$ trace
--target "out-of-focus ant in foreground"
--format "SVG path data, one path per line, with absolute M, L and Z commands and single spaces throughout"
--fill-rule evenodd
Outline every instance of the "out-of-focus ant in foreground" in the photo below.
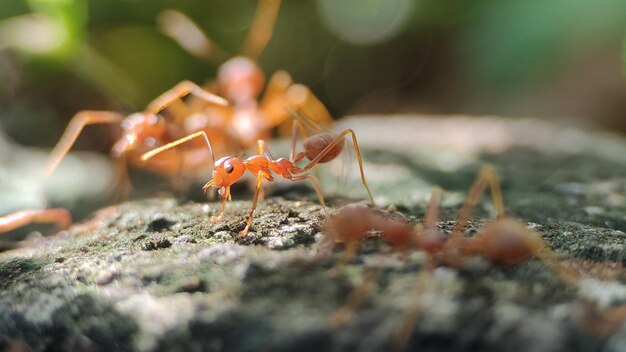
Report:
M 257 140 L 258 155 L 252 156 L 243 160 L 235 156 L 226 156 L 214 161 L 214 167 L 211 180 L 202 188 L 205 192 L 211 187 L 218 188 L 222 206 L 221 213 L 217 216 L 212 217 L 212 221 L 219 221 L 224 216 L 226 209 L 226 201 L 231 198 L 230 189 L 231 185 L 238 181 L 246 171 L 257 177 L 252 206 L 245 228 L 240 232 L 242 236 L 246 235 L 250 228 L 262 183 L 264 179 L 270 182 L 274 180 L 274 174 L 290 181 L 310 180 L 325 211 L 326 207 L 320 185 L 316 177 L 308 173 L 315 165 L 333 160 L 341 153 L 344 147 L 344 138 L 350 135 L 359 165 L 361 180 L 367 192 L 371 202 L 375 204 L 364 175 L 362 160 L 356 136 L 353 130 L 347 129 L 336 135 L 328 133 L 310 136 L 303 142 L 303 151 L 297 152 L 297 141 L 301 120 L 295 119 L 294 124 L 293 142 L 290 158 L 274 158 L 263 139 Z M 210 140 L 204 131 L 200 131 L 157 148 L 143 155 L 141 160 L 147 160 L 174 147 L 200 137 L 204 139 L 213 158 L 213 148 Z M 305 158 L 311 161 L 303 167 L 298 167 L 297 163 Z
M 218 106 L 225 106 L 229 103 L 224 99 L 212 93 L 206 91 L 190 81 L 182 81 L 171 89 L 165 92 L 150 103 L 144 111 L 125 116 L 117 112 L 103 111 L 83 111 L 76 114 L 71 120 L 64 134 L 50 155 L 46 168 L 46 174 L 51 174 L 75 142 L 85 126 L 96 124 L 119 124 L 123 131 L 121 136 L 112 147 L 111 154 L 117 161 L 118 171 L 117 190 L 127 194 L 130 189 L 130 185 L 128 181 L 128 166 L 147 169 L 153 172 L 170 177 L 175 177 L 185 172 L 196 170 L 201 166 L 205 166 L 208 159 L 205 147 L 184 150 L 165 154 L 149 163 L 140 160 L 140 156 L 147 151 L 165 144 L 184 135 L 188 134 L 183 125 L 166 119 L 160 115 L 161 111 L 179 99 L 190 94 Z M 219 142 L 227 143 L 220 138 Z
M 218 154 L 237 152 L 254 147 L 258 139 L 267 140 L 275 127 L 280 127 L 283 136 L 291 129 L 290 109 L 298 110 L 310 117 L 318 124 L 327 125 L 334 121 L 323 103 L 313 94 L 309 88 L 301 84 L 294 84 L 290 74 L 281 70 L 276 72 L 270 77 L 262 97 L 260 98 L 265 82 L 265 76 L 257 61 L 272 36 L 275 22 L 281 5 L 281 0 L 260 0 L 250 29 L 243 45 L 242 55 L 236 56 L 224 62 L 223 58 L 227 56 L 186 16 L 178 11 L 170 10 L 164 11 L 158 19 L 163 32 L 177 41 L 180 45 L 194 56 L 214 62 L 222 62 L 218 70 L 216 81 L 208 82 L 206 89 L 226 98 L 231 104 L 227 107 L 208 106 L 202 101 L 186 103 L 186 108 L 173 112 L 177 119 L 186 119 L 192 124 L 221 126 L 221 134 L 228 133 L 240 150 L 235 150 L 219 143 L 216 134 L 207 133 Z
M 435 187 L 426 210 L 423 223 L 413 226 L 402 220 L 393 219 L 387 214 L 380 213 L 365 206 L 346 206 L 327 219 L 325 229 L 331 242 L 346 242 L 343 259 L 337 264 L 336 269 L 355 254 L 359 244 L 373 232 L 378 232 L 383 240 L 395 249 L 405 251 L 412 248 L 418 248 L 427 253 L 424 269 L 419 275 L 416 293 L 424 293 L 432 283 L 432 271 L 437 265 L 462 266 L 469 257 L 480 256 L 495 264 L 512 265 L 520 263 L 533 256 L 538 258 L 560 277 L 563 282 L 571 286 L 576 284 L 580 278 L 563 267 L 555 254 L 545 243 L 539 234 L 529 229 L 520 221 L 505 215 L 503 201 L 497 174 L 492 167 L 485 167 L 481 171 L 470 190 L 467 198 L 457 217 L 452 233 L 448 238 L 437 226 L 442 193 L 441 189 Z M 496 219 L 483 226 L 474 236 L 470 237 L 464 235 L 471 213 L 486 186 L 490 186 L 492 199 L 496 212 Z M 330 317 L 331 324 L 344 325 L 352 316 L 356 308 L 365 297 L 364 287 L 371 285 L 372 277 L 367 277 L 362 284 L 357 286 L 349 297 L 346 305 Z M 415 306 L 409 308 L 392 341 L 393 350 L 403 350 L 422 308 L 421 302 L 417 301 Z M 618 308 L 619 316 L 623 318 L 622 308 Z
M 423 223 L 414 227 L 404 221 L 392 219 L 366 207 L 344 207 L 338 213 L 327 220 L 326 230 L 333 241 L 346 243 L 346 257 L 353 257 L 359 243 L 363 241 L 371 231 L 378 231 L 382 239 L 394 248 L 404 250 L 412 248 L 419 248 L 430 254 L 435 261 L 455 266 L 461 265 L 468 257 L 479 255 L 494 263 L 503 264 L 516 264 L 524 261 L 531 256 L 535 256 L 543 260 L 554 269 L 555 258 L 553 253 L 545 244 L 539 235 L 517 220 L 505 215 L 503 202 L 497 175 L 493 168 L 485 167 L 480 172 L 456 220 L 454 229 L 448 239 L 437 227 L 442 191 L 439 187 L 434 189 L 427 207 Z M 491 188 L 492 199 L 496 210 L 496 219 L 485 226 L 470 238 L 463 235 L 472 211 L 487 185 Z M 354 219 L 362 219 L 358 226 L 354 226 Z

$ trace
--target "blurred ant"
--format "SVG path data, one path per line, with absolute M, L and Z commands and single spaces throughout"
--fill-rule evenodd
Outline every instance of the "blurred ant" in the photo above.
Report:
M 269 79 L 262 98 L 260 97 L 265 81 L 265 76 L 257 61 L 272 36 L 275 22 L 281 5 L 281 0 L 260 0 L 250 29 L 243 45 L 242 55 L 236 56 L 221 64 L 218 70 L 216 80 L 206 85 L 207 89 L 227 99 L 231 104 L 227 107 L 206 106 L 203 102 L 190 101 L 185 108 L 173 113 L 180 119 L 193 120 L 195 124 L 222 125 L 222 134 L 227 133 L 238 145 L 240 151 L 254 147 L 258 139 L 269 140 L 272 129 L 279 127 L 283 136 L 291 129 L 290 109 L 298 110 L 314 119 L 316 123 L 324 125 L 332 124 L 333 120 L 323 103 L 313 94 L 309 88 L 301 84 L 294 84 L 290 75 L 282 70 L 275 72 Z M 159 22 L 163 32 L 175 40 L 185 49 L 196 57 L 213 61 L 222 61 L 226 55 L 186 16 L 178 11 L 168 10 L 160 14 Z M 208 134 L 218 152 L 235 152 L 217 142 L 216 136 Z
M 396 250 L 405 251 L 414 248 L 420 248 L 428 254 L 424 267 L 424 271 L 420 274 L 416 291 L 423 292 L 429 284 L 432 270 L 440 263 L 460 267 L 468 257 L 479 255 L 494 263 L 510 265 L 522 262 L 534 255 L 540 259 L 568 284 L 575 283 L 576 279 L 561 268 L 553 252 L 545 244 L 538 234 L 530 230 L 517 220 L 504 215 L 504 208 L 497 173 L 492 167 L 485 167 L 480 172 L 458 216 L 451 236 L 447 240 L 445 235 L 437 226 L 442 195 L 442 190 L 436 187 L 433 191 L 425 213 L 424 220 L 420 225 L 412 226 L 403 220 L 393 219 L 389 215 L 377 212 L 363 205 L 351 205 L 344 207 L 335 215 L 328 218 L 325 225 L 325 230 L 331 242 L 346 242 L 343 257 L 331 272 L 335 272 L 345 262 L 355 255 L 359 244 L 373 231 L 378 232 L 381 239 Z M 463 234 L 472 210 L 487 185 L 490 186 L 497 217 L 471 238 L 466 238 Z M 373 279 L 369 277 L 356 287 L 345 305 L 329 318 L 332 324 L 345 324 L 365 297 L 364 286 L 369 285 Z M 393 340 L 394 347 L 402 348 L 406 342 L 422 307 L 419 303 L 414 307 L 409 309 Z
M 147 164 L 138 157 L 147 151 L 171 141 L 180 136 L 181 126 L 160 116 L 159 113 L 178 99 L 190 94 L 213 104 L 220 106 L 228 105 L 227 101 L 213 93 L 209 93 L 190 81 L 182 81 L 171 89 L 165 92 L 150 103 L 144 111 L 132 114 L 125 117 L 121 113 L 106 111 L 82 111 L 76 114 L 71 120 L 61 139 L 52 151 L 46 166 L 46 174 L 51 174 L 75 142 L 85 126 L 96 124 L 119 124 L 123 131 L 121 136 L 112 147 L 111 154 L 117 161 L 118 176 L 117 185 L 124 194 L 129 192 L 128 172 L 128 165 L 140 168 L 146 168 L 153 172 L 169 176 L 176 176 L 180 174 L 185 166 L 199 167 L 206 160 L 204 147 L 200 153 L 196 150 L 190 150 L 183 153 L 170 153 Z
M 423 223 L 413 227 L 407 223 L 378 214 L 366 207 L 345 207 L 336 215 L 328 219 L 326 227 L 332 238 L 347 243 L 345 254 L 349 257 L 353 256 L 359 242 L 363 241 L 369 231 L 375 230 L 380 232 L 380 237 L 392 247 L 398 249 L 420 248 L 438 260 L 456 266 L 461 265 L 467 257 L 479 255 L 496 264 L 516 264 L 524 261 L 533 255 L 541 259 L 552 268 L 556 269 L 554 254 L 545 244 L 539 235 L 514 218 L 505 216 L 502 196 L 496 171 L 491 167 L 484 167 L 471 188 L 468 196 L 457 218 L 451 235 L 447 240 L 444 234 L 437 228 L 442 192 L 440 188 L 434 188 L 425 214 Z M 475 235 L 470 238 L 463 235 L 473 208 L 488 184 L 491 188 L 492 198 L 497 214 L 496 219 L 485 226 Z M 364 219 L 354 227 L 355 219 Z M 557 269 L 560 274 L 566 274 Z
M 212 221 L 219 221 L 224 216 L 226 209 L 226 201 L 231 197 L 230 186 L 239 180 L 247 171 L 257 177 L 252 206 L 245 228 L 239 233 L 244 237 L 249 231 L 252 221 L 263 179 L 272 182 L 274 178 L 273 173 L 290 181 L 310 180 L 325 211 L 327 211 L 320 185 L 316 177 L 308 173 L 315 165 L 333 160 L 342 152 L 344 146 L 343 142 L 345 137 L 350 134 L 359 165 L 361 180 L 367 192 L 371 202 L 375 204 L 364 175 L 362 160 L 356 136 L 353 130 L 347 129 L 337 135 L 328 134 L 318 134 L 307 138 L 303 144 L 303 151 L 296 153 L 296 142 L 299 123 L 297 119 L 294 123 L 294 130 L 292 148 L 290 158 L 274 158 L 263 140 L 257 140 L 258 155 L 252 156 L 244 160 L 235 156 L 226 156 L 214 161 L 214 166 L 212 178 L 202 189 L 206 192 L 211 187 L 218 188 L 222 207 L 221 213 L 217 216 L 212 217 Z M 199 137 L 203 137 L 214 160 L 212 145 L 205 131 L 200 131 L 162 146 L 144 154 L 140 159 L 147 160 L 158 154 Z M 300 161 L 307 158 L 310 162 L 301 168 L 295 165 Z
M 345 242 L 344 255 L 332 272 L 337 272 L 339 267 L 354 257 L 361 242 L 365 240 L 370 233 L 377 232 L 380 238 L 395 250 L 406 251 L 413 248 L 419 248 L 431 254 L 438 252 L 443 248 L 446 237 L 437 227 L 442 191 L 439 187 L 434 187 L 425 214 L 423 223 L 413 226 L 403 220 L 395 219 L 388 214 L 372 209 L 361 203 L 350 204 L 343 207 L 335 214 L 328 218 L 324 226 L 327 241 L 334 243 L 339 242 Z

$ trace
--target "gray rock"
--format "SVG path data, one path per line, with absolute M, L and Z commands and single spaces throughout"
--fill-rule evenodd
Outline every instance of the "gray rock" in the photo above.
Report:
M 477 257 L 458 268 L 442 266 L 431 272 L 422 270 L 427 256 L 419 251 L 397 254 L 375 237 L 365 242 L 356 257 L 333 276 L 330 270 L 341 256 L 340 246 L 328 256 L 320 255 L 324 214 L 311 189 L 280 184 L 260 206 L 252 223 L 252 232 L 244 239 L 238 233 L 244 226 L 251 203 L 245 191 L 235 192 L 226 217 L 219 223 L 208 219 L 219 212 L 219 203 L 179 202 L 168 197 L 123 203 L 36 246 L 0 254 L 0 348 L 25 344 L 33 350 L 205 351 L 236 350 L 379 350 L 462 351 L 623 351 L 626 338 L 625 312 L 626 214 L 626 141 L 619 137 L 558 126 L 535 120 L 406 118 L 368 117 L 341 122 L 354 128 L 364 153 L 366 174 L 377 203 L 396 206 L 408 220 L 422 219 L 432 186 L 441 185 L 445 191 L 440 227 L 448 232 L 480 166 L 488 162 L 499 170 L 507 210 L 541 234 L 548 245 L 556 251 L 563 264 L 586 278 L 568 285 L 537 258 L 512 266 L 497 266 Z M 322 166 L 322 184 L 332 207 L 366 197 L 355 168 L 345 184 L 336 180 L 342 166 Z M 476 209 L 470 233 L 491 220 L 494 211 L 486 195 Z M 365 294 L 354 310 L 344 308 L 350 295 L 363 286 Z

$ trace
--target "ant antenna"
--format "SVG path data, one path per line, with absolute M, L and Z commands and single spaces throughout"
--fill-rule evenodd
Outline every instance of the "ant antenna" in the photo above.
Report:
M 152 150 L 142 155 L 141 158 L 142 161 L 146 161 L 149 159 L 162 152 L 175 147 L 181 144 L 189 141 L 200 136 L 202 136 L 206 142 L 211 154 L 212 163 L 214 164 L 215 162 L 214 152 L 209 139 L 205 131 L 200 131 L 189 135 L 185 137 Z

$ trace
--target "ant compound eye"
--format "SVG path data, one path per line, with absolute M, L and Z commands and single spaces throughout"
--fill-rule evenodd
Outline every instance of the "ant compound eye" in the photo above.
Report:
M 234 166 L 228 162 L 227 162 L 224 164 L 224 168 L 226 172 L 230 174 L 231 173 L 234 171 Z

